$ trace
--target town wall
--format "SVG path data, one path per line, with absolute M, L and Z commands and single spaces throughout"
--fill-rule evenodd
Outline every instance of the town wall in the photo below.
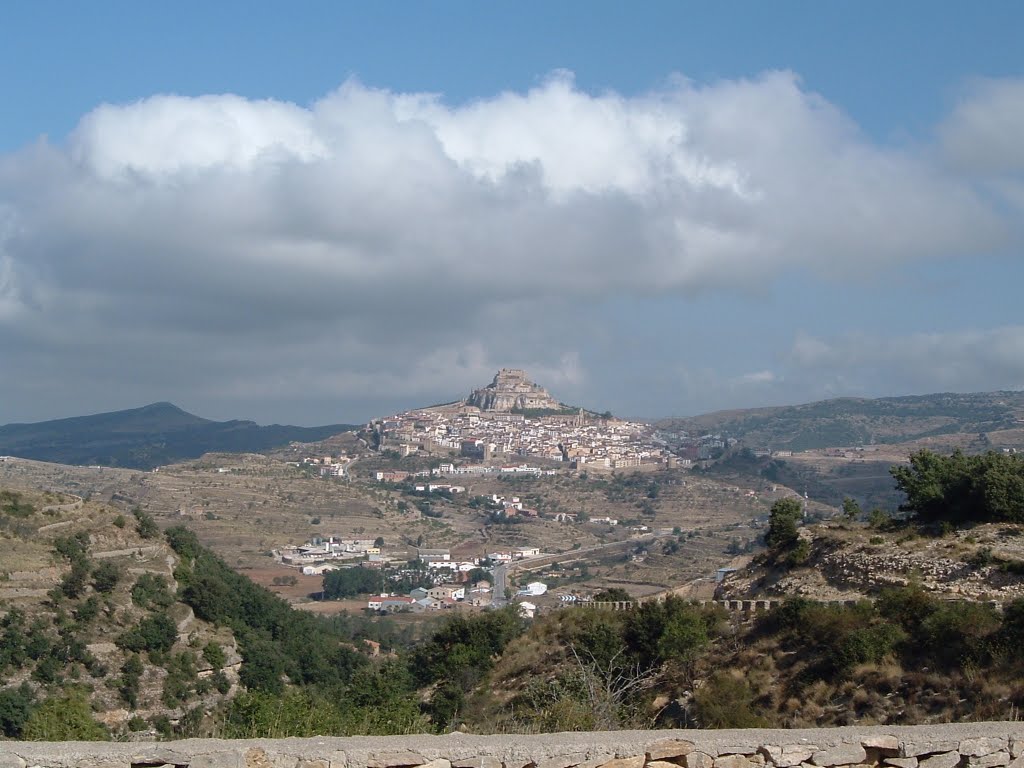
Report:
M 455 733 L 439 736 L 417 735 L 389 737 L 325 737 L 273 740 L 189 740 L 148 743 L 74 742 L 0 742 L 0 768 L 416 768 L 697 768 L 1024 768 L 1024 722 L 993 722 L 901 727 L 878 726 L 796 730 L 705 730 L 582 732 L 535 735 L 502 735 L 480 736 Z

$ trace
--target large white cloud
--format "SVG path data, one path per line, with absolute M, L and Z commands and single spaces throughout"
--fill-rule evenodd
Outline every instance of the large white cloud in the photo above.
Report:
M 929 333 L 878 335 L 856 333 L 825 339 L 806 334 L 796 337 L 791 349 L 790 361 L 797 370 L 817 372 L 839 392 L 856 391 L 879 395 L 876 382 L 883 381 L 903 392 L 978 391 L 993 389 L 1014 390 L 1024 389 L 1024 326 L 1007 326 L 991 329 Z
M 0 379 L 14 400 L 60 396 L 57 384 L 26 386 L 14 367 L 38 378 L 56 356 L 80 385 L 110 395 L 111 382 L 131 380 L 143 400 L 160 385 L 206 398 L 282 399 L 289 388 L 331 383 L 339 398 L 409 393 L 479 382 L 480 371 L 506 362 L 542 367 L 585 394 L 575 338 L 599 329 L 573 327 L 573 308 L 613 299 L 750 287 L 798 267 L 837 277 L 911 261 L 983 253 L 1004 247 L 1014 235 L 990 189 L 979 194 L 973 177 L 935 159 L 935 152 L 874 144 L 837 108 L 804 88 L 791 72 L 771 72 L 755 79 L 700 85 L 679 79 L 660 91 L 632 97 L 581 92 L 563 72 L 528 93 L 506 93 L 457 107 L 432 94 L 397 94 L 348 82 L 309 107 L 223 95 L 192 98 L 158 95 L 134 104 L 97 106 L 61 144 L 40 143 L 0 158 L 0 329 L 8 361 Z M 954 114 L 944 140 L 951 147 L 982 120 L 961 118 Z

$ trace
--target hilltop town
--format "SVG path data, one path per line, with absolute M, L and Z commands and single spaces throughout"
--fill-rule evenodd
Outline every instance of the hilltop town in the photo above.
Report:
M 595 471 L 631 468 L 675 467 L 680 460 L 687 467 L 689 459 L 678 459 L 646 424 L 613 418 L 610 413 L 598 414 L 559 403 L 543 388 L 532 382 L 524 370 L 503 368 L 499 371 L 490 385 L 473 391 L 465 400 L 450 404 L 408 411 L 371 422 L 368 427 L 381 450 L 393 450 L 403 457 L 415 453 L 447 455 L 456 452 L 459 456 L 487 462 L 504 458 L 526 458 L 560 463 Z

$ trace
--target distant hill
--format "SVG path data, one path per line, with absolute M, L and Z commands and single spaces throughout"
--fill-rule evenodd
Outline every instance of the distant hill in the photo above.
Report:
M 126 468 L 147 469 L 160 465 L 197 457 L 209 452 L 257 452 L 271 449 L 293 442 L 313 442 L 353 429 L 353 425 L 339 424 L 308 428 L 282 425 L 261 426 L 251 421 L 237 420 L 218 422 L 195 416 L 170 403 L 161 402 L 134 409 L 34 423 L 0 425 L 0 454 L 64 464 L 117 466 Z
M 693 418 L 663 420 L 656 426 L 665 431 L 685 430 L 690 433 L 720 432 L 738 438 L 747 447 L 780 450 L 801 450 L 862 445 L 904 443 L 926 438 L 960 433 L 977 434 L 1019 429 L 1024 425 L 1024 392 L 1007 391 L 1003 392 L 960 394 L 951 393 L 872 399 L 842 398 L 801 405 L 716 412 Z

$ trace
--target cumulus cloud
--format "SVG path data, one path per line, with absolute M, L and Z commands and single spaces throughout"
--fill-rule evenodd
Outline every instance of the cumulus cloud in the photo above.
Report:
M 939 128 L 943 148 L 951 160 L 961 168 L 981 173 L 998 175 L 1024 172 L 1024 148 L 1020 139 L 1024 132 L 1024 79 L 977 80 L 966 91 L 949 116 Z
M 562 72 L 527 93 L 505 93 L 455 107 L 436 94 L 398 94 L 349 81 L 309 106 L 220 95 L 193 98 L 159 95 L 129 105 L 99 105 L 62 143 L 41 142 L 0 158 L 0 325 L 7 365 L 0 380 L 20 408 L 69 390 L 44 377 L 60 369 L 96 407 L 115 407 L 114 396 L 145 400 L 185 393 L 205 402 L 282 402 L 310 390 L 337 399 L 454 394 L 500 364 L 522 364 L 585 396 L 588 375 L 578 340 L 600 329 L 574 327 L 574 309 L 626 297 L 694 294 L 760 285 L 793 268 L 811 269 L 828 278 L 920 260 L 987 252 L 1004 246 L 1012 235 L 998 204 L 933 154 L 873 144 L 834 104 L 806 90 L 791 72 L 772 72 L 753 79 L 699 85 L 679 78 L 661 90 L 635 96 L 584 93 Z M 955 148 L 982 122 L 965 106 L 951 117 L 944 141 Z M 768 382 L 765 370 L 742 377 L 740 383 Z
M 831 339 L 820 339 L 803 333 L 795 339 L 790 352 L 791 363 L 799 370 L 824 374 L 836 388 L 846 393 L 859 392 L 878 394 L 875 382 L 883 381 L 898 392 L 979 391 L 994 389 L 1015 390 L 1024 388 L 1024 326 L 1008 326 L 992 329 L 941 333 L 879 335 L 851 334 Z

